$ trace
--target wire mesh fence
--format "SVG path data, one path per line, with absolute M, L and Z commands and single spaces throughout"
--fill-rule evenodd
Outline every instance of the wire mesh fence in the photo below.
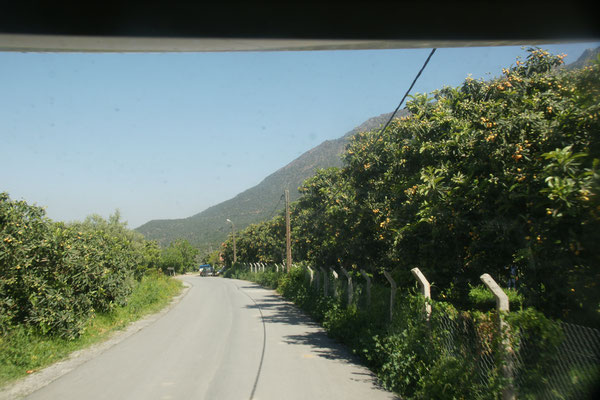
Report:
M 468 313 L 461 313 L 451 316 L 441 311 L 434 320 L 437 324 L 438 337 L 446 355 L 462 359 L 471 363 L 478 380 L 483 386 L 488 386 L 490 378 L 495 371 L 494 349 L 492 344 L 493 340 L 489 330 L 482 326 L 477 324 Z M 433 325 L 432 329 L 437 328 Z
M 600 378 L 600 330 L 564 322 L 558 322 L 560 338 L 558 345 L 553 348 L 540 349 L 535 342 L 535 338 L 524 339 L 516 353 L 517 362 L 515 380 L 520 393 L 535 398 L 552 400 L 565 399 L 589 399 L 590 393 L 598 383 Z M 541 377 L 537 379 L 531 379 L 532 372 L 539 372 Z
M 563 322 L 557 322 L 558 337 L 554 346 L 541 346 L 537 338 L 514 329 L 513 342 L 517 345 L 514 354 L 514 382 L 518 397 L 545 400 L 574 399 L 590 399 L 591 392 L 600 381 L 600 330 Z M 498 341 L 487 325 L 476 321 L 467 313 L 452 315 L 441 313 L 436 318 L 438 338 L 447 356 L 459 358 L 473 364 L 478 381 L 486 387 L 500 373 L 497 347 Z

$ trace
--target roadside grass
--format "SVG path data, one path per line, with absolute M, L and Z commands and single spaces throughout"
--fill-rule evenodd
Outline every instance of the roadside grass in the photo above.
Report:
M 181 281 L 156 273 L 146 274 L 137 284 L 129 298 L 127 305 L 116 309 L 108 313 L 97 314 L 89 321 L 83 334 L 74 340 L 69 340 L 56 337 L 46 336 L 22 326 L 18 326 L 11 330 L 0 338 L 0 388 L 22 377 L 39 370 L 66 357 L 74 351 L 82 349 L 107 339 L 112 333 L 125 327 L 144 316 L 158 311 L 165 307 L 175 295 L 179 294 L 183 286 Z

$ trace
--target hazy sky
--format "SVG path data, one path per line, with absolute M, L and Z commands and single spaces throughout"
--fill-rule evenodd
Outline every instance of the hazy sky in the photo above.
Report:
M 188 217 L 232 197 L 256 184 L 306 151 L 326 140 L 338 138 L 370 117 L 393 111 L 431 49 L 301 52 L 99 54 L 63 53 L 0 53 L 0 191 L 7 191 L 12 199 L 21 199 L 47 207 L 48 216 L 56 220 L 80 220 L 94 212 L 106 217 L 117 208 L 132 229 L 152 219 Z M 517 57 L 527 57 L 521 46 L 438 49 L 412 92 L 429 92 L 445 85 L 458 86 L 470 73 L 473 78 L 487 78 L 499 75 L 502 68 L 514 64 Z M 540 46 L 556 54 L 567 53 L 566 63 L 575 61 L 585 49 L 599 46 L 600 42 Z

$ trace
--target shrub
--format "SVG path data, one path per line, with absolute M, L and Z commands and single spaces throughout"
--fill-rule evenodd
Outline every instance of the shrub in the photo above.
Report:
M 0 201 L 0 332 L 5 332 L 14 325 L 25 324 L 45 334 L 55 334 L 65 338 L 73 338 L 81 333 L 89 317 L 96 312 L 107 312 L 118 306 L 125 305 L 133 287 L 135 274 L 141 278 L 143 272 L 152 261 L 151 246 L 146 246 L 141 236 L 126 229 L 124 224 L 119 221 L 118 212 L 108 222 L 95 215 L 82 223 L 68 224 L 56 223 L 46 218 L 43 208 L 29 205 L 23 201 L 11 201 L 6 193 L 1 193 Z
M 443 356 L 438 359 L 423 378 L 420 389 L 415 393 L 415 399 L 432 400 L 438 400 L 454 399 L 458 400 L 483 399 L 499 399 L 498 393 L 490 390 L 473 381 L 473 374 L 477 372 L 465 366 L 464 360 L 450 356 Z
M 496 308 L 496 301 L 492 292 L 481 284 L 477 286 L 471 286 L 468 295 L 471 305 L 477 309 L 483 311 L 489 311 Z M 504 289 L 505 294 L 508 296 L 510 309 L 515 311 L 523 307 L 524 301 L 524 296 L 516 291 L 515 289 Z

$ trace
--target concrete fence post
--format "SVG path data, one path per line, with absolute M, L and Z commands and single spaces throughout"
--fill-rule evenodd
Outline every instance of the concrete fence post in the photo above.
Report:
M 347 280 L 347 307 L 350 307 L 352 303 L 353 291 L 352 277 L 350 275 L 343 267 L 341 269 L 342 273 L 346 276 Z
M 279 273 L 279 265 L 276 263 L 275 262 L 276 272 Z
M 309 284 L 311 288 L 312 288 L 314 280 L 314 270 L 309 266 L 307 266 L 308 272 L 309 270 L 310 280 L 310 284 Z
M 430 285 L 428 281 L 419 269 L 420 268 L 412 268 L 411 272 L 418 282 L 421 288 L 422 295 L 425 297 L 425 301 L 424 312 L 426 317 L 426 321 L 429 322 L 431 314 L 431 306 L 430 301 L 431 297 L 430 290 Z
M 333 277 L 332 285 L 333 287 L 333 297 L 337 299 L 338 295 L 338 287 L 337 289 L 338 284 L 338 280 L 339 276 L 337 272 L 332 268 L 329 269 L 331 270 Z
M 264 274 L 265 270 L 265 264 L 263 263 L 261 263 L 262 267 L 262 271 Z
M 329 287 L 328 280 L 328 274 L 326 270 L 321 267 L 320 269 L 322 273 L 323 277 L 323 286 L 324 296 L 327 297 L 328 295 L 328 285 Z
M 514 384 L 514 353 L 510 341 L 510 326 L 504 320 L 504 314 L 509 312 L 509 300 L 507 295 L 489 274 L 484 274 L 479 278 L 493 294 L 496 300 L 496 304 L 498 312 L 498 329 L 502 339 L 500 343 L 501 351 L 505 358 L 502 367 L 502 372 L 504 377 L 507 381 L 507 385 L 503 388 L 502 397 L 503 400 L 516 400 L 516 394 Z
M 366 282 L 367 307 L 369 307 L 371 303 L 371 288 L 372 284 L 371 279 L 365 271 L 361 270 L 361 275 L 365 278 Z
M 315 278 L 314 282 L 315 284 L 315 288 L 318 294 L 320 287 L 320 279 L 319 272 L 316 268 L 315 271 Z
M 397 286 L 395 281 L 393 279 L 389 272 L 384 270 L 383 272 L 385 276 L 389 282 L 391 286 L 390 299 L 390 314 L 389 318 L 391 323 L 393 317 L 393 310 L 395 302 L 395 295 L 397 290 Z

